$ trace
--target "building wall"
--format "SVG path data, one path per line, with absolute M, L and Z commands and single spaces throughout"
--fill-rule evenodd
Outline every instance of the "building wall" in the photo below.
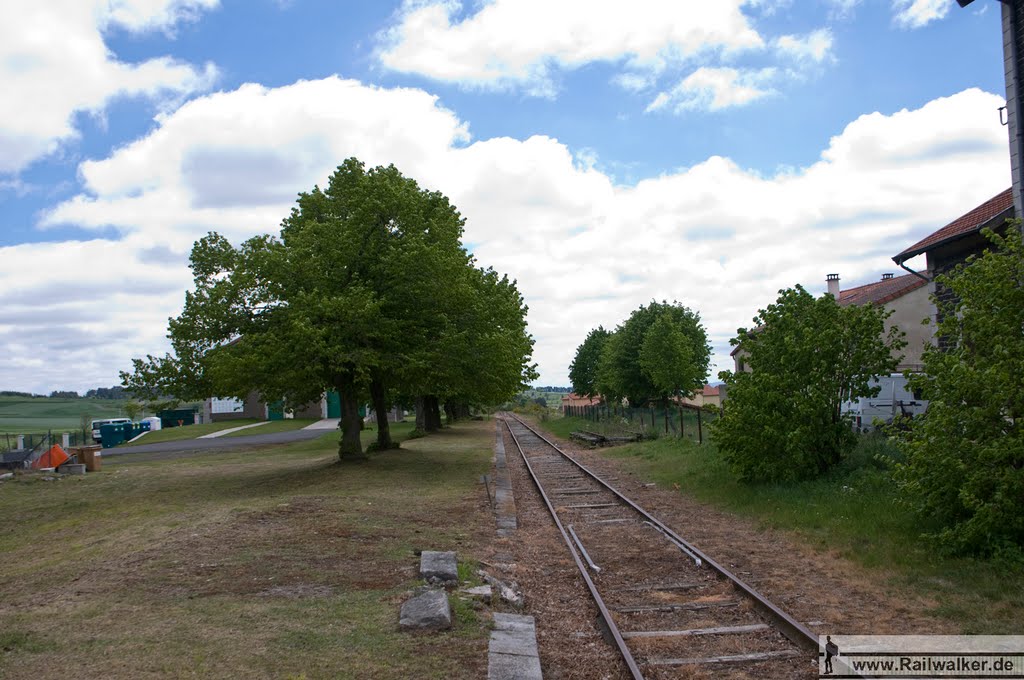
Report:
M 1021 29 L 1024 24 L 1024 2 L 1001 2 L 1003 38 L 1004 64 L 1010 158 L 1014 204 L 1017 214 L 1023 214 L 1021 199 L 1021 145 L 1018 135 L 1021 129 L 1020 120 L 1020 108 L 1018 75 L 1024 68 L 1024 33 Z M 1015 35 L 1013 25 L 1017 26 Z
M 699 392 L 691 397 L 684 398 L 680 400 L 683 403 L 698 406 L 712 405 L 717 407 L 721 407 L 721 399 L 720 394 L 706 395 L 701 392 Z
M 902 354 L 903 358 L 897 367 L 897 371 L 921 371 L 923 367 L 922 358 L 924 347 L 933 342 L 935 327 L 935 311 L 930 299 L 930 294 L 934 287 L 932 282 L 885 304 L 885 308 L 893 312 L 886 321 L 885 333 L 895 326 L 904 332 L 907 345 L 901 352 L 894 352 L 894 354 Z M 926 317 L 931 321 L 928 325 L 921 323 Z
M 744 349 L 735 352 L 732 356 L 734 361 L 734 373 L 746 372 L 748 373 L 753 372 L 749 364 L 749 352 Z
M 259 392 L 253 391 L 246 398 L 242 410 L 231 413 L 211 413 L 211 400 L 208 398 L 204 404 L 204 416 L 207 418 L 207 422 L 220 422 L 233 420 L 248 419 L 265 420 L 267 417 L 266 405 L 260 400 Z
M 326 400 L 323 398 L 319 401 L 312 402 L 300 408 L 294 409 L 293 414 L 293 418 L 306 419 L 320 419 L 326 417 Z

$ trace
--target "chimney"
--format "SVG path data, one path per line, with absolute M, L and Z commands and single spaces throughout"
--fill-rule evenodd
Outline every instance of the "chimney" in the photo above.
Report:
M 827 292 L 833 296 L 837 300 L 839 299 L 840 291 L 839 274 L 828 274 L 826 278 L 827 286 Z
M 891 273 L 883 273 L 882 275 L 882 279 L 883 281 L 892 279 L 894 275 Z

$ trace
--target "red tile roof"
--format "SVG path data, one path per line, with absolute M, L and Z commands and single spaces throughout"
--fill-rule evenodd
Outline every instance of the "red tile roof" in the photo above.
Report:
M 885 279 L 869 284 L 846 290 L 840 291 L 838 303 L 843 306 L 856 305 L 871 303 L 880 305 L 900 297 L 925 285 L 927 281 L 912 274 L 907 274 L 902 276 Z
M 702 392 L 704 397 L 710 397 L 719 396 L 720 391 L 718 386 L 705 385 Z
M 939 245 L 977 231 L 993 220 L 1002 217 L 1009 212 L 1005 217 L 1012 217 L 1013 203 L 1012 187 L 992 198 L 908 248 L 892 259 L 897 263 L 901 263 L 915 256 L 933 249 Z

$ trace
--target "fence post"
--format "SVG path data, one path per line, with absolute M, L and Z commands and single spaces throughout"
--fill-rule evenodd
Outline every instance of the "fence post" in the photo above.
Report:
M 684 410 L 680 405 L 679 409 L 680 427 L 680 439 L 685 438 L 684 421 Z
M 701 444 L 703 443 L 702 428 L 702 424 L 701 409 L 698 409 L 697 412 L 698 436 L 698 443 Z
M 666 403 L 664 410 L 664 421 L 665 433 L 668 434 L 669 430 L 669 411 Z

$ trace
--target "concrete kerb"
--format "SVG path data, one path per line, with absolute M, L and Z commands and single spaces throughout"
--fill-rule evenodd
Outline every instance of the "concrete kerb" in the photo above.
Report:
M 500 420 L 497 424 L 495 450 L 495 474 L 494 479 L 495 489 L 494 496 L 495 500 L 494 505 L 498 535 L 504 537 L 511 536 L 517 528 L 516 510 L 503 440 Z

